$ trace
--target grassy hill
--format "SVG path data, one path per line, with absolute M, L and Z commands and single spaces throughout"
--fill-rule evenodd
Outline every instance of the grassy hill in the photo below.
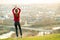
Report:
M 29 37 L 18 38 L 18 40 L 60 40 L 60 34 L 51 34 L 49 35 L 41 36 Z M 2 39 L 5 40 L 15 40 L 15 38 L 9 38 L 7 39 Z

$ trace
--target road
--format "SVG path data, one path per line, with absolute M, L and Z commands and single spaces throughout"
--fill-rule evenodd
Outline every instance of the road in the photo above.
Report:
M 28 30 L 40 31 L 53 31 L 51 30 L 46 30 L 41 28 L 37 28 L 27 27 L 23 27 L 23 26 L 20 28 Z M 9 27 L 13 27 L 14 29 L 14 26 L 6 26 Z M 2 26 L 1 24 L 0 26 Z

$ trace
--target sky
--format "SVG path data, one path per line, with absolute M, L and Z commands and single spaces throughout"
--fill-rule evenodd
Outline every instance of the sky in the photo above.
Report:
M 49 4 L 56 3 L 60 3 L 60 0 L 0 0 L 0 4 L 45 4 L 45 3 Z

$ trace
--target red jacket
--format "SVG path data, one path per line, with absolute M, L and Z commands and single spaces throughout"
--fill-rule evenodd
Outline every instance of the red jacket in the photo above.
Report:
M 14 16 L 14 20 L 15 22 L 19 22 L 20 20 L 20 15 L 21 9 L 20 8 L 16 8 L 19 10 L 18 13 L 18 17 L 16 16 L 14 10 L 16 9 L 14 8 L 13 7 L 12 12 Z

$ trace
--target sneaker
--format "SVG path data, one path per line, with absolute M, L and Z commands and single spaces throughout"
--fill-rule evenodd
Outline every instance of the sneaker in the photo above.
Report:
M 18 37 L 16 37 L 15 40 L 18 40 Z
M 22 34 L 21 37 L 22 39 Z

